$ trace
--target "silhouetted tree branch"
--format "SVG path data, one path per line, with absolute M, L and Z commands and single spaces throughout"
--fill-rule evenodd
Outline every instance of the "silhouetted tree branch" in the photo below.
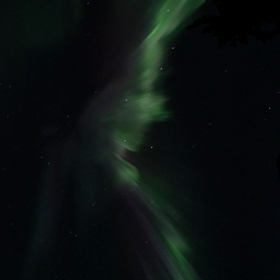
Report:
M 217 14 L 209 15 L 204 15 L 196 20 L 194 22 L 189 28 L 194 28 L 203 26 L 202 33 L 212 33 L 213 36 L 218 38 L 220 46 L 225 45 L 229 42 L 230 44 L 235 46 L 239 43 L 248 44 L 248 37 L 251 36 L 264 43 L 273 38 L 280 33 L 280 23 L 279 8 L 280 4 L 279 0 L 256 1 L 254 0 L 210 0 L 217 10 Z

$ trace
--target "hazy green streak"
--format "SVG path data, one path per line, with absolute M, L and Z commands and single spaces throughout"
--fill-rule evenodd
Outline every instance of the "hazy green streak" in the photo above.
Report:
M 165 108 L 165 98 L 162 92 L 159 91 L 158 85 L 163 72 L 161 69 L 166 61 L 167 51 L 167 45 L 170 45 L 175 36 L 188 22 L 193 14 L 205 0 L 166 0 L 155 14 L 154 21 L 151 27 L 151 31 L 142 43 L 136 52 L 137 56 L 135 67 L 122 100 L 115 112 L 111 117 L 115 120 L 117 124 L 114 128 L 114 136 L 116 147 L 116 175 L 119 186 L 129 186 L 139 193 L 144 204 L 146 204 L 157 219 L 157 229 L 154 237 L 163 251 L 159 257 L 173 279 L 198 279 L 198 277 L 185 256 L 191 252 L 185 238 L 178 232 L 178 225 L 180 222 L 180 216 L 178 212 L 176 216 L 169 214 L 174 212 L 174 206 L 169 203 L 168 197 L 164 199 L 163 190 L 152 185 L 145 188 L 139 174 L 137 168 L 125 160 L 123 156 L 126 150 L 137 151 L 142 143 L 145 132 L 152 123 L 157 121 L 164 120 L 168 117 L 168 113 Z M 158 279 L 158 275 L 151 272 L 151 279 Z
M 166 0 L 159 8 L 159 4 L 153 7 L 155 16 L 151 26 L 151 31 L 135 52 L 136 60 L 127 88 L 124 93 L 121 103 L 117 105 L 114 112 L 110 111 L 106 118 L 114 122 L 114 137 L 116 144 L 116 156 L 120 158 L 124 150 L 137 151 L 142 142 L 146 131 L 151 124 L 157 121 L 165 120 L 170 116 L 165 107 L 166 98 L 158 87 L 162 73 L 162 65 L 166 62 L 167 50 L 167 46 L 180 30 L 185 27 L 196 10 L 200 7 L 204 0 Z M 126 177 L 120 180 L 130 181 L 129 177 L 124 175 L 125 172 L 120 171 L 119 178 Z M 132 181 L 135 181 L 136 175 L 132 175 Z M 132 169 L 128 172 L 133 174 Z M 129 169 L 126 164 L 126 169 Z
M 203 2 L 203 0 L 166 0 L 159 9 L 157 4 L 157 12 L 154 12 L 155 16 L 151 27 L 151 31 L 135 52 L 136 60 L 133 71 L 129 78 L 127 89 L 122 100 L 122 104 L 118 104 L 118 108 L 115 109 L 119 112 L 120 106 L 122 110 L 121 120 L 119 119 L 119 126 L 115 127 L 115 138 L 118 143 L 119 147 L 133 151 L 137 151 L 142 142 L 145 132 L 151 123 L 167 119 L 169 115 L 165 108 L 165 103 L 166 99 L 164 95 L 157 86 L 163 73 L 162 67 L 166 62 L 168 54 L 167 50 L 167 46 L 175 37 L 178 32 L 186 25 L 193 14 Z M 118 114 L 117 119 L 121 117 Z M 169 51 L 172 51 L 170 46 Z

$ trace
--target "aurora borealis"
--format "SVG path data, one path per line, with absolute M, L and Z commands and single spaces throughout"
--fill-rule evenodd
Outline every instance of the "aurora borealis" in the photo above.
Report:
M 116 280 L 174 279 L 211 280 L 278 280 L 280 256 L 280 197 L 279 178 L 275 161 L 279 154 L 280 85 L 278 56 L 279 50 L 278 37 L 269 37 L 265 45 L 256 40 L 269 33 L 271 26 L 265 24 L 254 30 L 255 38 L 249 31 L 263 21 L 277 23 L 277 17 L 269 5 L 263 9 L 257 4 L 245 9 L 240 6 L 241 1 L 213 1 L 180 0 L 147 1 L 36 0 L 16 1 L 3 0 L 0 9 L 0 79 L 0 214 L 0 279 L 19 280 L 79 279 Z M 236 42 L 236 47 L 218 44 L 229 40 Z M 203 17 L 199 24 L 190 28 L 194 19 Z M 237 38 L 249 38 L 246 46 Z M 260 35 L 262 26 L 267 29 Z
M 123 226 L 121 239 L 128 240 L 126 245 L 134 256 L 135 265 L 140 264 L 139 272 L 132 271 L 129 279 L 193 279 L 199 279 L 188 260 L 189 248 L 186 237 L 179 229 L 180 219 L 179 210 L 166 198 L 163 189 L 168 189 L 168 185 L 156 190 L 150 179 L 144 183 L 139 169 L 131 163 L 129 157 L 135 157 L 145 138 L 145 133 L 154 122 L 165 120 L 169 114 L 165 108 L 165 94 L 160 85 L 162 79 L 163 65 L 168 58 L 167 47 L 190 17 L 204 1 L 167 1 L 151 5 L 149 11 L 153 16 L 150 31 L 139 45 L 127 58 L 128 75 L 113 81 L 90 102 L 80 117 L 75 129 L 60 145 L 60 150 L 56 150 L 44 177 L 44 189 L 39 206 L 38 223 L 27 260 L 26 280 L 33 277 L 50 277 L 55 274 L 61 274 L 55 260 L 57 249 L 50 249 L 64 239 L 60 234 L 60 223 L 64 222 L 58 211 L 64 208 L 64 198 L 60 198 L 59 188 L 66 192 L 70 176 L 75 184 L 70 188 L 75 188 L 66 196 L 73 200 L 70 211 L 74 216 L 73 227 L 80 232 L 77 238 L 81 238 L 83 242 L 78 242 L 75 249 L 86 259 L 90 260 L 74 271 L 79 279 L 117 279 L 115 273 L 107 275 L 96 267 L 98 262 L 106 262 L 105 257 L 100 257 L 98 251 L 93 245 L 91 240 L 104 233 L 95 233 L 101 229 L 91 229 L 90 225 L 99 219 L 90 209 L 95 203 L 96 196 L 101 196 L 103 204 L 121 200 L 123 205 L 116 208 L 112 207 L 111 211 L 117 211 L 121 217 L 115 217 L 111 223 L 116 223 L 123 215 L 122 222 Z M 106 170 L 110 177 L 107 187 L 99 184 L 95 174 L 97 166 Z M 71 244 L 58 250 L 66 271 L 68 266 L 67 252 Z M 86 248 L 84 242 L 90 244 L 89 249 L 97 252 L 88 255 L 82 251 Z M 119 208 L 129 209 L 133 217 L 126 217 Z M 106 192 L 115 194 L 108 201 Z M 171 213 L 175 209 L 177 213 L 175 218 Z M 124 245 L 124 241 L 113 240 Z M 132 218 L 135 225 L 129 225 Z M 110 259 L 110 251 L 105 254 Z M 143 237 L 146 243 L 141 245 Z M 100 212 L 101 217 L 106 213 Z M 76 263 L 74 255 L 72 261 Z M 104 188 L 101 192 L 98 188 Z

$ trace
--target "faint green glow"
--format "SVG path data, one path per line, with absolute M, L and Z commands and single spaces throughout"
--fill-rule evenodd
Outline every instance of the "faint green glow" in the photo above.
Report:
M 71 0 L 67 1 L 61 0 L 51 0 L 47 1 L 27 0 L 23 1 L 19 0 L 13 1 L 3 1 L 3 7 L 1 7 L 5 13 L 17 15 L 10 17 L 3 17 L 1 24 L 3 24 L 4 30 L 8 29 L 10 34 L 10 39 L 13 44 L 13 48 L 25 49 L 29 50 L 40 49 L 40 50 L 51 47 L 54 48 L 59 44 L 66 42 L 68 37 L 75 33 L 79 29 L 86 5 L 80 0 Z
M 126 186 L 128 185 L 131 187 L 137 187 L 139 182 L 139 175 L 138 170 L 135 166 L 120 158 L 119 159 L 118 163 L 117 161 L 116 169 L 118 173 L 119 177 L 118 185 L 122 186 Z
M 121 114 L 122 119 L 115 128 L 115 139 L 120 147 L 133 151 L 137 151 L 142 142 L 143 138 L 148 127 L 154 122 L 165 120 L 170 116 L 165 107 L 166 98 L 163 93 L 159 90 L 158 85 L 163 74 L 161 70 L 166 62 L 167 51 L 166 46 L 186 24 L 191 16 L 204 1 L 202 0 L 181 0 L 177 1 L 171 0 L 167 0 L 155 13 L 154 21 L 151 27 L 151 31 L 143 41 L 135 52 L 136 60 L 133 72 L 128 83 L 128 89 L 124 92 L 123 104 L 118 104 L 117 112 L 118 116 Z M 122 109 L 121 113 L 119 110 L 120 106 Z
M 116 107 L 105 116 L 106 121 L 113 121 L 114 125 L 113 132 L 116 146 L 114 154 L 118 157 L 124 150 L 137 151 L 142 143 L 145 133 L 151 124 L 157 121 L 166 120 L 170 114 L 165 107 L 166 98 L 163 93 L 159 90 L 158 86 L 160 79 L 163 75 L 161 70 L 166 62 L 167 50 L 167 46 L 187 23 L 196 10 L 200 7 L 204 0 L 166 0 L 160 7 L 156 4 L 153 8 L 154 20 L 151 25 L 150 32 L 135 52 L 137 58 L 131 75 L 130 75 L 127 88 L 124 92 L 122 100 Z M 124 171 L 119 171 L 118 177 L 124 176 Z M 135 176 L 131 175 L 133 181 Z
M 135 188 L 143 203 L 149 208 L 156 218 L 156 222 L 153 239 L 157 239 L 158 244 L 162 249 L 162 253 L 158 257 L 165 266 L 165 268 L 172 277 L 172 279 L 187 279 L 192 280 L 199 278 L 187 260 L 187 255 L 190 254 L 190 248 L 184 236 L 178 231 L 178 225 L 180 222 L 180 214 L 172 215 L 173 211 L 176 207 L 171 203 L 163 184 L 159 187 L 149 183 L 146 188 L 136 167 L 126 161 L 122 155 L 128 150 L 136 152 L 142 143 L 146 131 L 151 124 L 157 121 L 167 120 L 169 113 L 165 108 L 166 99 L 163 93 L 158 88 L 166 60 L 167 52 L 167 47 L 175 37 L 191 18 L 194 13 L 205 0 L 166 0 L 160 8 L 153 7 L 158 10 L 155 13 L 154 21 L 151 26 L 150 32 L 139 47 L 136 52 L 137 57 L 134 70 L 130 77 L 128 84 L 127 89 L 124 93 L 122 101 L 110 114 L 107 119 L 114 120 L 113 137 L 115 139 L 116 175 L 119 186 L 127 185 L 131 188 Z M 156 275 L 151 273 L 151 279 L 158 279 Z

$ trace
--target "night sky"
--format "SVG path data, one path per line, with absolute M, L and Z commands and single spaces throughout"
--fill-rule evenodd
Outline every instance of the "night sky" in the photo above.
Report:
M 133 1 L 118 5 L 109 0 L 99 3 L 75 0 L 70 4 L 63 0 L 38 3 L 30 0 L 26 3 L 4 1 L 0 17 L 4 27 L 1 31 L 0 80 L 1 113 L 0 202 L 1 224 L 0 241 L 0 279 L 150 279 L 138 268 L 141 262 L 133 253 L 122 233 L 131 226 L 137 231 L 127 200 L 116 197 L 109 163 L 99 165 L 97 161 L 87 167 L 74 162 L 72 169 L 58 180 L 59 190 L 52 196 L 48 195 L 48 173 L 60 173 L 64 161 L 75 162 L 78 157 L 74 144 L 81 119 L 88 105 L 116 79 L 125 79 L 128 71 L 126 66 L 135 63 L 131 56 L 148 32 L 153 13 L 145 14 L 147 5 Z M 185 28 L 167 43 L 161 72 L 163 76 L 158 85 L 167 98 L 166 106 L 173 116 L 167 121 L 154 123 L 146 133 L 145 139 L 137 152 L 129 152 L 125 157 L 148 177 L 159 178 L 176 194 L 169 199 L 175 211 L 181 211 L 180 222 L 185 238 L 192 248 L 189 261 L 199 277 L 194 279 L 225 280 L 280 279 L 280 184 L 276 161 L 280 151 L 280 96 L 279 35 L 264 43 L 249 34 L 247 43 L 239 42 L 234 47 L 228 38 L 222 37 L 227 43 L 221 46 L 218 38 L 209 33 L 203 33 L 200 27 Z M 57 208 L 51 208 L 54 216 L 53 230 L 59 232 L 53 246 L 60 246 L 61 267 L 53 269 L 60 273 L 39 274 L 53 268 L 51 262 L 42 268 L 53 256 L 47 251 L 36 255 L 39 269 L 28 276 L 29 253 L 32 248 L 34 234 L 38 224 L 37 219 L 49 198 L 57 201 Z M 89 170 L 94 170 L 91 180 L 96 186 L 111 186 L 110 194 L 96 191 L 96 212 L 89 214 L 79 213 L 80 217 L 87 216 L 71 237 L 63 235 L 73 224 L 72 218 L 77 214 L 74 209 L 78 174 L 88 174 Z M 98 230 L 94 229 L 95 240 L 81 246 L 75 241 L 80 235 L 80 231 L 87 231 L 93 215 L 99 222 Z M 105 154 L 107 142 L 96 144 L 101 139 L 94 126 L 92 137 L 97 156 Z M 84 276 L 73 267 L 80 265 L 76 258 L 86 259 L 97 247 L 97 253 L 83 263 L 83 268 L 96 277 Z M 218 13 L 211 2 L 207 2 L 199 15 Z M 89 269 L 91 260 L 103 269 Z M 112 271 L 110 276 L 102 276 L 104 270 Z M 127 267 L 124 275 L 118 265 Z M 135 257 L 127 262 L 126 253 Z M 135 207 L 142 204 L 134 197 Z M 119 256 L 118 262 L 114 261 L 114 256 Z M 68 244 L 76 242 L 72 249 Z M 62 246 L 59 240 L 66 240 Z M 135 244 L 141 240 L 136 237 Z M 99 248 L 102 242 L 107 244 Z

